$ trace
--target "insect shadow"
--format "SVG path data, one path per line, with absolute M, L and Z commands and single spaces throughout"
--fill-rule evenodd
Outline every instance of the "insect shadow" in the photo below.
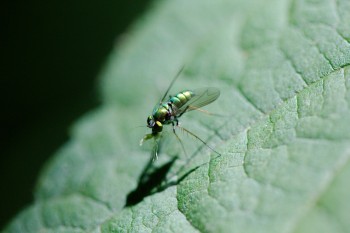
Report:
M 200 167 L 200 165 L 190 170 L 180 177 L 175 181 L 166 181 L 166 177 L 169 172 L 171 168 L 178 158 L 179 157 L 175 156 L 168 162 L 159 167 L 155 168 L 154 165 L 153 158 L 150 159 L 148 163 L 145 167 L 139 178 L 138 185 L 136 189 L 130 192 L 127 196 L 125 207 L 134 206 L 140 202 L 146 197 L 162 191 L 172 186 L 177 185 L 184 179 L 189 175 Z

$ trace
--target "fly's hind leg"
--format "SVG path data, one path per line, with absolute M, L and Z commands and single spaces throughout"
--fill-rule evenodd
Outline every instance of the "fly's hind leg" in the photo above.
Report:
M 208 145 L 205 141 L 190 131 L 185 128 L 181 127 L 182 126 L 177 126 L 185 132 L 192 136 L 201 142 L 207 147 L 214 152 L 219 156 L 221 156 L 221 154 Z

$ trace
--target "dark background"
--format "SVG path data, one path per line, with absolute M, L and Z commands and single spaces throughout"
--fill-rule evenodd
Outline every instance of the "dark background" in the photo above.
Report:
M 80 116 L 99 104 L 98 92 L 96 82 L 97 75 L 120 34 L 126 31 L 128 27 L 138 16 L 144 12 L 150 4 L 150 0 L 124 1 L 118 1 L 55 0 L 46 2 L 37 0 L 6 0 L 0 3 L 0 48 L 1 58 L 0 104 L 1 113 L 0 144 L 1 148 L 0 163 L 0 230 L 4 227 L 20 210 L 32 203 L 34 186 L 38 175 L 44 164 L 50 157 L 68 138 L 67 132 L 70 125 Z

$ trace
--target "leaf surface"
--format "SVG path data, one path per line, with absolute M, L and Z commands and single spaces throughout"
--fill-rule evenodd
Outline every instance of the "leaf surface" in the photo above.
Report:
M 278 0 L 262 1 L 225 0 L 211 1 L 180 1 L 155 2 L 154 7 L 136 24 L 111 55 L 101 75 L 101 87 L 104 104 L 79 120 L 72 129 L 71 140 L 62 147 L 44 169 L 37 185 L 35 202 L 10 223 L 4 232 L 350 232 L 350 205 L 348 199 L 350 192 L 347 182 L 350 177 L 350 14 L 350 4 L 347 0 L 329 1 L 282 1 Z M 183 127 L 192 131 L 221 153 L 220 157 L 188 135 L 178 132 L 191 159 L 185 157 L 181 147 L 168 128 L 155 169 L 160 168 L 175 156 L 179 157 L 165 174 L 168 186 L 153 193 L 145 192 L 138 203 L 125 207 L 129 194 L 138 187 L 140 177 L 150 157 L 151 143 L 140 149 L 138 142 L 149 129 L 134 127 L 143 124 L 171 80 L 183 64 L 185 68 L 169 94 L 182 90 L 211 86 L 221 89 L 221 97 L 206 109 L 220 116 L 208 116 L 192 110 L 179 119 Z M 171 183 L 177 177 L 181 182 Z

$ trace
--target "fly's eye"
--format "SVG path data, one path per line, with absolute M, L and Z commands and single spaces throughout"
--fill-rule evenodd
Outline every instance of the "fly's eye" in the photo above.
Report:
M 147 119 L 147 126 L 151 128 L 153 127 L 155 123 L 152 116 L 149 116 Z

